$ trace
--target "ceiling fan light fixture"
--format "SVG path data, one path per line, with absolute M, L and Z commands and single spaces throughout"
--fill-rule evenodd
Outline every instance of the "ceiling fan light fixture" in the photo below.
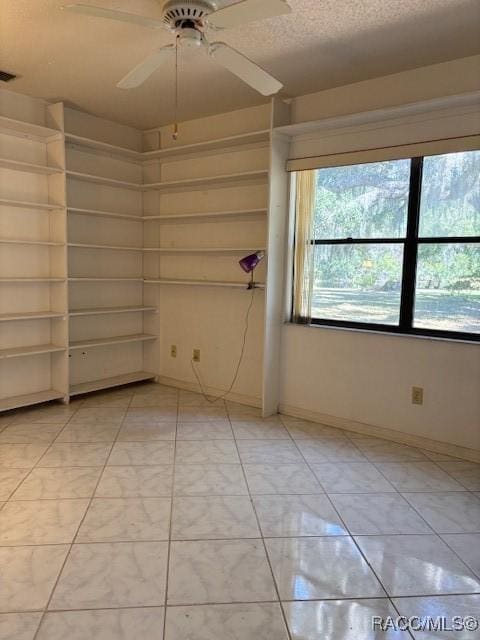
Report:
M 205 34 L 208 28 L 221 29 L 240 26 L 259 20 L 277 17 L 292 12 L 287 0 L 241 0 L 218 10 L 215 0 L 169 0 L 164 7 L 161 21 L 137 15 L 92 5 L 81 4 L 67 5 L 65 9 L 73 12 L 155 28 L 163 26 L 171 31 L 176 36 L 176 45 L 168 45 L 154 52 L 132 70 L 116 85 L 120 88 L 131 89 L 139 86 L 167 61 L 172 50 L 178 51 L 178 44 L 183 48 L 199 50 L 213 58 L 215 61 L 262 95 L 269 96 L 276 94 L 284 85 L 246 56 L 223 42 L 209 42 Z
M 182 31 L 181 36 L 179 39 L 179 43 L 182 48 L 186 48 L 190 49 L 199 47 L 203 45 L 203 34 L 198 30 L 194 28 L 183 28 Z

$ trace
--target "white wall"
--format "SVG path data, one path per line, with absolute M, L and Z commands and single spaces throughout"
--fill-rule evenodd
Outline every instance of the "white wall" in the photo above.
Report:
M 480 449 L 480 347 L 456 342 L 315 327 L 286 325 L 283 334 L 282 381 L 281 392 L 282 410 L 287 413 L 310 412 L 404 432 L 413 435 L 467 447 Z M 424 387 L 424 405 L 411 405 L 411 386 Z
M 407 71 L 299 97 L 292 101 L 292 118 L 295 123 L 350 114 L 420 101 L 455 95 L 480 89 L 480 55 L 478 55 Z
M 282 336 L 281 407 L 282 412 L 328 421 L 333 424 L 359 426 L 368 425 L 401 432 L 417 438 L 427 438 L 463 447 L 480 449 L 480 347 L 473 344 L 314 327 L 295 326 L 286 324 Z M 478 90 L 480 86 L 479 57 L 477 56 L 380 78 L 295 99 L 292 106 L 294 121 L 301 122 L 400 105 Z M 358 144 L 358 138 L 349 130 L 328 139 L 328 153 L 335 153 L 335 143 L 340 151 L 348 150 L 347 135 Z M 411 386 L 424 387 L 424 405 L 419 407 L 411 404 Z M 442 121 L 438 120 L 434 127 L 442 138 Z M 478 116 L 476 134 L 480 129 Z

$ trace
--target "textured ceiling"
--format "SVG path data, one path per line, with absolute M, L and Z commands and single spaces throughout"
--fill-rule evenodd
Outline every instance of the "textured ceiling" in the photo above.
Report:
M 293 14 L 226 31 L 213 38 L 223 40 L 259 63 L 285 84 L 283 95 L 289 97 L 479 53 L 480 3 L 476 0 L 289 0 Z M 173 70 L 170 66 L 158 71 L 139 89 L 126 91 L 115 88 L 116 82 L 152 50 L 171 42 L 174 38 L 166 31 L 155 31 L 140 27 L 61 11 L 59 7 L 75 0 L 0 0 L 0 68 L 18 74 L 20 78 L 8 85 L 9 89 L 48 99 L 62 100 L 83 110 L 144 129 L 173 121 Z M 261 103 L 264 99 L 206 57 L 182 51 L 180 63 L 180 119 L 199 117 Z M 91 4 L 161 18 L 162 0 L 86 0 Z M 225 0 L 217 4 L 232 5 L 232 0 Z

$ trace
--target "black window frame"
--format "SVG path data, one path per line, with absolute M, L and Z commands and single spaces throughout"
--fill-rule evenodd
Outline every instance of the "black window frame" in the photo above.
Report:
M 352 238 L 338 239 L 312 239 L 311 245 L 345 245 L 390 244 L 403 245 L 404 249 L 403 256 L 401 292 L 400 303 L 400 316 L 398 325 L 318 318 L 310 318 L 310 324 L 322 326 L 363 330 L 369 331 L 440 338 L 473 342 L 480 342 L 480 333 L 476 333 L 419 328 L 413 327 L 415 304 L 416 279 L 419 247 L 423 244 L 473 244 L 480 243 L 480 236 L 453 236 L 423 237 L 419 236 L 421 205 L 421 196 L 424 158 L 433 156 L 417 156 L 410 159 L 410 172 L 406 235 L 402 237 L 388 238 L 374 238 L 356 239 Z

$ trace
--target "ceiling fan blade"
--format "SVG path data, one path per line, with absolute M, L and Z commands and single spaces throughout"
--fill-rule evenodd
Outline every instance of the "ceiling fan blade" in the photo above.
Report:
M 221 42 L 210 44 L 209 51 L 209 55 L 215 59 L 219 64 L 241 79 L 247 84 L 263 95 L 268 96 L 275 94 L 284 86 L 260 67 L 242 54 Z
M 118 21 L 126 22 L 154 29 L 162 28 L 165 25 L 160 21 L 143 16 L 120 11 L 112 10 L 101 7 L 85 4 L 71 4 L 61 7 L 65 10 L 86 15 L 97 17 L 110 19 Z
M 239 26 L 251 22 L 279 16 L 290 13 L 291 9 L 286 0 L 244 0 L 235 4 L 226 7 L 208 15 L 208 25 L 221 29 Z
M 149 56 L 129 72 L 117 85 L 118 88 L 125 89 L 130 89 L 138 87 L 146 81 L 163 63 L 169 59 L 171 54 L 175 51 L 175 45 L 169 45 L 158 50 Z

